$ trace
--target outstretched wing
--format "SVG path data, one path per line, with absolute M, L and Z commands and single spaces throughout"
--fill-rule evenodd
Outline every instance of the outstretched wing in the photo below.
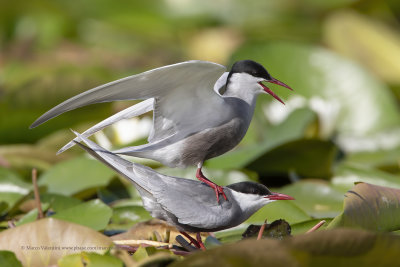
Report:
M 131 76 L 105 84 L 82 93 L 67 100 L 48 111 L 36 120 L 29 128 L 33 128 L 65 112 L 91 104 L 112 101 L 155 98 L 154 111 L 154 127 L 149 140 L 158 140 L 171 134 L 173 128 L 190 124 L 186 121 L 180 122 L 181 119 L 188 115 L 188 112 L 197 113 L 193 108 L 213 103 L 219 96 L 212 90 L 215 83 L 225 70 L 224 66 L 215 63 L 203 61 L 187 61 L 184 62 L 158 68 L 139 74 Z M 175 112 L 178 108 L 180 112 Z

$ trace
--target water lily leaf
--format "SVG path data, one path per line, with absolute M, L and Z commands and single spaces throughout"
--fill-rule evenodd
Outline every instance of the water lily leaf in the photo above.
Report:
M 140 205 L 129 205 L 131 206 L 126 206 L 113 208 L 113 212 L 110 223 L 107 227 L 107 230 L 116 229 L 120 229 L 127 230 L 139 222 L 148 220 L 152 218 L 148 211 L 147 211 Z
M 77 157 L 73 159 L 61 162 L 53 166 L 40 176 L 39 185 L 46 185 L 49 193 L 56 193 L 69 196 L 85 190 L 107 185 L 114 176 L 114 172 L 99 162 L 85 157 Z
M 334 178 L 331 179 L 332 184 L 339 190 L 345 192 L 354 186 L 354 183 L 359 182 L 364 182 L 382 186 L 390 187 L 400 189 L 400 180 L 398 175 L 391 174 L 378 170 L 358 165 L 348 164 L 342 164 L 336 167 Z
M 290 172 L 294 172 L 298 175 L 305 177 L 312 177 L 327 178 L 331 176 L 332 172 L 332 165 L 337 154 L 337 147 L 331 142 L 313 139 L 302 139 L 299 140 L 288 142 L 271 150 L 248 164 L 246 167 L 260 174 L 260 176 L 275 175 L 286 175 Z
M 4 250 L 1 250 L 0 253 L 0 261 L 2 264 L 2 266 L 9 267 L 22 267 L 22 265 L 20 261 L 18 260 L 13 252 Z
M 392 188 L 379 186 L 366 183 L 358 183 L 350 190 L 346 194 L 343 213 L 335 218 L 329 225 L 329 228 L 342 227 L 350 227 L 361 228 L 376 231 L 394 231 L 400 229 L 400 189 L 396 189 Z
M 295 93 L 289 91 L 284 88 L 274 87 L 273 90 L 281 97 L 287 100 L 284 107 L 275 101 L 271 101 L 271 109 L 279 109 L 281 114 L 300 106 L 308 106 L 318 113 L 320 123 L 329 126 L 328 136 L 335 133 L 339 135 L 350 134 L 362 136 L 371 133 L 375 133 L 398 126 L 400 121 L 400 114 L 396 103 L 388 87 L 358 65 L 326 49 L 316 46 L 295 43 L 281 42 L 270 43 L 266 44 L 249 44 L 244 46 L 236 52 L 231 61 L 247 58 L 253 58 L 266 67 L 272 76 L 288 84 L 294 89 Z
M 306 212 L 311 216 L 315 218 L 335 217 L 342 211 L 343 205 L 344 194 L 340 191 L 336 189 L 329 183 L 325 181 L 321 180 L 302 180 L 293 184 L 280 188 L 279 192 L 289 195 L 295 198 L 295 202 L 297 206 Z
M 25 182 L 22 179 L 19 175 L 12 171 L 6 168 L 0 167 L 0 201 L 5 202 L 8 206 L 8 208 L 12 208 L 17 202 L 19 200 L 27 194 L 29 193 L 32 188 L 32 185 Z
M 58 194 L 48 193 L 42 193 L 44 194 L 40 194 L 40 198 L 42 205 L 43 203 L 47 203 L 49 204 L 52 211 L 57 212 L 73 207 L 81 203 L 82 203 L 82 201 L 76 198 Z
M 398 263 L 398 252 L 400 248 L 400 237 L 393 235 L 369 232 L 360 230 L 350 229 L 333 229 L 335 230 L 319 231 L 309 234 L 295 236 L 283 240 L 269 239 L 256 240 L 252 239 L 248 239 L 237 243 L 224 245 L 207 251 L 192 254 L 181 261 L 174 262 L 171 267 L 191 266 L 265 266 L 265 262 L 272 266 L 292 267 L 297 266 L 379 266 L 392 266 Z
M 291 224 L 312 219 L 308 214 L 301 209 L 295 204 L 296 200 L 290 201 L 284 200 L 286 201 L 277 201 L 270 203 L 262 208 L 250 217 L 245 223 L 262 224 L 266 219 L 269 222 L 281 219 L 284 219 Z
M 101 255 L 96 253 L 80 252 L 82 253 L 68 255 L 58 260 L 57 266 L 62 267 L 98 267 L 102 266 L 106 267 L 120 267 L 124 266 L 123 262 L 119 259 L 110 255 Z
M 0 249 L 6 249 L 14 252 L 19 260 L 22 262 L 23 266 L 44 266 L 55 265 L 62 256 L 83 251 L 102 253 L 106 252 L 113 244 L 111 239 L 89 228 L 80 225 L 51 218 L 46 218 L 30 223 L 25 224 L 17 227 L 5 230 L 0 233 Z
M 36 221 L 38 218 L 38 209 L 36 208 L 31 210 L 19 219 L 18 222 L 15 223 L 16 226 L 19 226 L 28 223 Z M 42 211 L 44 212 L 49 208 L 49 204 L 48 203 L 44 203 L 42 204 L 41 205 Z
M 83 225 L 91 228 L 95 230 L 101 230 L 105 229 L 112 215 L 112 209 L 96 198 L 95 200 L 88 201 L 70 208 L 62 210 L 51 216 L 54 218 L 71 222 Z

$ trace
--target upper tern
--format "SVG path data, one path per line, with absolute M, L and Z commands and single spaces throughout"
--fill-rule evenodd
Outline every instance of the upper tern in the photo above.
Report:
M 220 193 L 227 200 L 222 187 L 217 185 L 206 178 L 203 174 L 201 169 L 205 160 L 218 156 L 234 148 L 242 139 L 247 131 L 253 115 L 257 96 L 262 93 L 268 93 L 283 104 L 283 101 L 262 82 L 267 82 L 277 84 L 292 90 L 289 86 L 272 77 L 262 65 L 251 60 L 242 60 L 234 63 L 229 73 L 224 66 L 211 62 L 194 60 L 161 67 L 105 84 L 84 92 L 65 101 L 48 111 L 36 120 L 31 126 L 31 129 L 67 111 L 91 104 L 110 101 L 139 99 L 145 100 L 108 118 L 82 133 L 84 138 L 120 120 L 140 115 L 149 111 L 153 110 L 153 125 L 148 138 L 148 143 L 144 145 L 129 147 L 114 151 L 115 153 L 156 160 L 170 167 L 185 167 L 191 165 L 197 165 L 196 177 L 214 189 L 218 202 Z M 61 149 L 58 153 L 62 152 L 74 145 L 73 140 Z
M 197 240 L 190 239 L 196 246 L 204 249 L 199 232 L 212 232 L 227 229 L 238 225 L 245 221 L 254 213 L 266 204 L 278 200 L 293 200 L 294 198 L 284 194 L 271 192 L 268 188 L 261 184 L 249 181 L 236 183 L 223 187 L 223 188 L 230 201 L 222 200 L 217 205 L 213 199 L 214 193 L 212 189 L 203 183 L 193 180 L 163 175 L 145 166 L 128 161 L 113 153 L 104 149 L 81 135 L 74 133 L 78 136 L 77 140 L 85 142 L 86 146 L 75 141 L 80 146 L 97 159 L 117 172 L 134 184 L 141 196 L 144 208 L 154 217 L 165 221 L 174 226 L 187 237 L 192 238 L 184 232 L 190 232 L 197 233 Z

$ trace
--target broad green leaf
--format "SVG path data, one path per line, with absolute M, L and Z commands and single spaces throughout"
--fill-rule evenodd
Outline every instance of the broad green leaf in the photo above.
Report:
M 295 100 L 293 93 L 283 88 L 273 89 L 282 99 L 287 99 L 285 108 L 277 103 L 271 102 L 281 113 L 299 106 L 310 106 L 319 113 L 320 123 L 329 126 L 330 133 L 333 134 L 332 128 L 339 135 L 345 134 L 364 135 L 377 132 L 398 126 L 400 121 L 400 113 L 394 99 L 389 91 L 388 87 L 358 65 L 322 47 L 304 44 L 281 42 L 270 42 L 266 44 L 249 44 L 244 46 L 234 54 L 232 61 L 245 58 L 253 58 L 266 67 L 272 76 L 290 85 L 295 91 Z
M 122 229 L 126 230 L 134 225 L 139 222 L 148 220 L 152 218 L 148 211 L 147 211 L 140 205 L 130 205 L 132 206 L 117 207 L 113 208 L 113 212 L 110 223 L 107 227 L 107 230 L 114 229 Z
M 271 175 L 286 175 L 290 172 L 293 172 L 303 177 L 313 177 L 326 178 L 331 176 L 332 170 L 332 165 L 337 154 L 337 147 L 331 142 L 314 139 L 301 139 L 286 143 L 271 150 L 248 164 L 246 167 L 260 174 L 260 176 Z
M 17 226 L 36 221 L 38 218 L 38 209 L 36 208 L 31 210 L 22 216 L 15 224 Z M 49 204 L 47 203 L 42 203 L 41 206 L 43 212 L 45 213 L 45 211 L 49 208 Z
M 112 215 L 112 209 L 96 198 L 95 200 L 88 201 L 69 208 L 60 211 L 52 216 L 54 218 L 71 222 L 86 226 L 91 228 L 95 230 L 101 230 L 105 229 Z
M 49 204 L 52 211 L 57 212 L 70 208 L 79 204 L 83 202 L 82 201 L 76 198 L 63 195 L 59 194 L 47 193 L 42 193 L 44 194 L 40 194 L 41 203 L 47 203 Z
M 23 181 L 22 178 L 12 171 L 5 168 L 0 167 L 0 202 L 4 202 L 8 204 L 8 208 L 12 208 L 13 205 L 24 196 L 29 193 L 32 187 L 33 186 Z
M 400 249 L 400 237 L 393 235 L 369 232 L 360 230 L 350 229 L 333 229 L 335 230 L 319 231 L 314 233 L 294 236 L 281 241 L 274 239 L 264 239 L 260 240 L 250 239 L 232 244 L 227 244 L 202 252 L 194 253 L 184 258 L 184 260 L 173 263 L 170 267 L 191 266 L 265 266 L 267 262 L 269 266 L 283 266 L 287 267 L 304 266 L 313 266 L 317 267 L 322 266 L 393 266 L 398 265 L 398 252 Z
M 348 164 L 341 164 L 336 168 L 334 176 L 331 181 L 334 186 L 339 190 L 345 192 L 354 186 L 354 183 L 359 182 L 371 183 L 372 184 L 389 187 L 400 189 L 400 176 L 391 174 L 378 170 L 358 165 Z
M 110 255 L 101 255 L 96 253 L 80 252 L 82 253 L 68 255 L 58 260 L 57 266 L 62 267 L 122 267 L 124 266 L 123 262 L 119 259 Z
M 400 229 L 400 189 L 396 189 L 392 188 L 379 186 L 366 183 L 358 183 L 350 190 L 346 194 L 343 213 L 338 216 L 329 224 L 329 228 L 346 227 L 362 228 L 374 231 L 394 231 Z
M 78 157 L 73 159 L 61 162 L 53 166 L 40 176 L 39 185 L 46 185 L 49 193 L 56 193 L 69 196 L 90 189 L 107 185 L 111 180 L 114 175 L 114 172 L 99 162 L 85 157 Z
M 0 253 L 0 261 L 2 266 L 5 267 L 22 267 L 22 265 L 20 261 L 18 260 L 13 252 L 5 250 L 1 250 Z
M 276 201 L 268 204 L 262 208 L 250 217 L 245 223 L 250 224 L 250 223 L 255 224 L 262 224 L 266 220 L 270 222 L 281 219 L 283 219 L 291 224 L 312 219 L 306 212 L 299 208 L 296 204 L 296 200 L 282 200 L 280 201 Z
M 344 196 L 342 192 L 335 189 L 330 184 L 325 181 L 319 180 L 302 180 L 293 184 L 280 188 L 279 192 L 289 195 L 295 198 L 295 202 L 297 206 L 306 212 L 311 216 L 315 218 L 319 218 L 334 217 L 339 214 L 342 210 L 343 206 L 343 202 Z
M 0 249 L 13 251 L 24 266 L 44 266 L 55 265 L 62 256 L 83 251 L 101 253 L 105 253 L 113 244 L 110 238 L 101 234 L 94 230 L 80 225 L 51 218 L 46 218 L 0 232 Z

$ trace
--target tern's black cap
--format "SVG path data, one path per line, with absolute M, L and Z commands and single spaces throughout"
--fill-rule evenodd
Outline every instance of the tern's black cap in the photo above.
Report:
M 247 73 L 255 77 L 263 78 L 267 80 L 271 80 L 272 78 L 265 68 L 260 64 L 254 61 L 250 60 L 242 60 L 234 63 L 231 70 L 231 73 Z
M 254 194 L 262 196 L 270 195 L 272 194 L 270 190 L 265 186 L 259 183 L 248 181 L 244 181 L 246 182 L 241 182 L 232 184 L 227 186 L 229 188 L 235 191 L 248 194 Z

